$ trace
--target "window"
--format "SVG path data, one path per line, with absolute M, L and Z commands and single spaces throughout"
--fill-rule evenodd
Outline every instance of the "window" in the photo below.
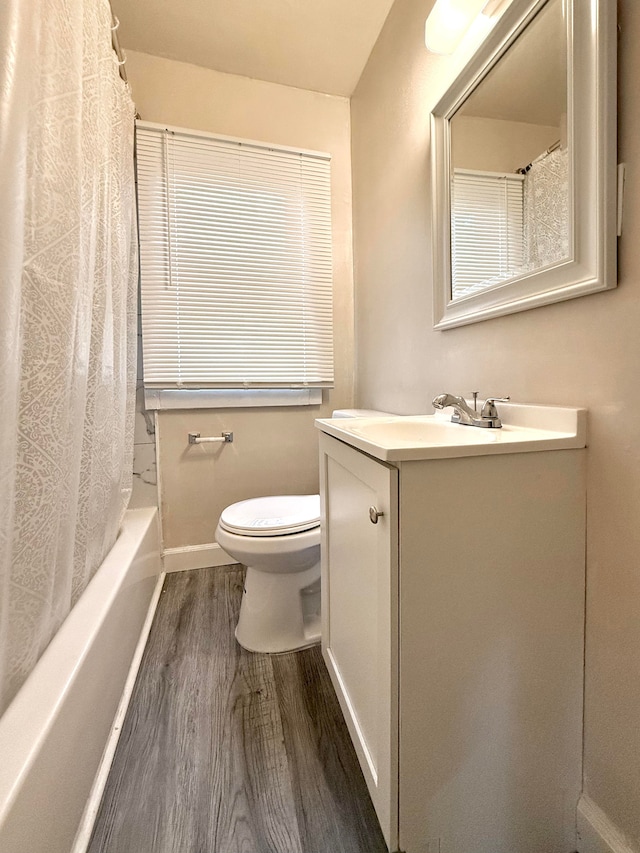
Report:
M 232 399 L 241 390 L 271 389 L 267 404 L 291 390 L 333 386 L 332 273 L 329 155 L 304 152 L 137 122 L 137 160 L 144 374 L 145 390 L 226 390 Z
M 464 297 L 516 275 L 522 270 L 523 258 L 523 176 L 456 169 L 453 176 L 451 198 L 452 222 L 452 299 Z

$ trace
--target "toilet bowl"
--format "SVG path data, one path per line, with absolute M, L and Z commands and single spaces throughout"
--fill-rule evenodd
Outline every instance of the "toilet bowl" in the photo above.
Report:
M 242 602 L 236 632 L 237 641 L 248 651 L 274 653 L 298 650 L 320 641 L 320 495 L 256 497 L 231 505 L 223 511 L 215 534 L 216 542 L 233 558 L 247 567 Z
M 215 534 L 216 541 L 233 559 L 247 567 L 240 613 L 235 635 L 241 646 L 252 652 L 280 653 L 301 649 L 320 642 L 320 495 L 285 495 L 254 498 L 230 505 L 222 512 Z M 362 417 L 383 416 L 388 413 L 367 410 L 340 410 L 333 413 L 334 417 Z

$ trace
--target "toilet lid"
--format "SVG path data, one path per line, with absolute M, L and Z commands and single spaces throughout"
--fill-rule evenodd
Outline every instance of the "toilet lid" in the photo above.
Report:
M 299 496 L 285 495 L 250 499 L 233 504 L 225 509 L 220 518 L 220 526 L 227 531 L 242 535 L 259 536 L 274 536 L 305 531 L 318 526 L 320 522 L 320 495 L 305 495 Z

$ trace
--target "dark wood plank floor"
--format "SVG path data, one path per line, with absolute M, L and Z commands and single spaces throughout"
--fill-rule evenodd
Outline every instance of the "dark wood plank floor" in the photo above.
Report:
M 319 648 L 275 656 L 248 653 L 238 646 L 233 634 L 242 593 L 243 573 L 238 565 L 168 575 L 149 638 L 88 851 L 92 853 L 386 853 L 386 847 Z

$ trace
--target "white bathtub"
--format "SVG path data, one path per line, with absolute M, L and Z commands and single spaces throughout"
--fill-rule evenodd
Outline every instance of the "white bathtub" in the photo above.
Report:
M 132 665 L 136 668 L 159 592 L 161 567 L 157 509 L 138 509 L 127 511 L 120 535 L 112 549 L 0 721 L 0 852 L 5 853 L 70 853 L 108 741 L 112 743 L 111 735 L 117 713 L 119 720 L 126 705 L 125 685 L 133 681 Z M 84 819 L 85 833 L 91 819 Z

